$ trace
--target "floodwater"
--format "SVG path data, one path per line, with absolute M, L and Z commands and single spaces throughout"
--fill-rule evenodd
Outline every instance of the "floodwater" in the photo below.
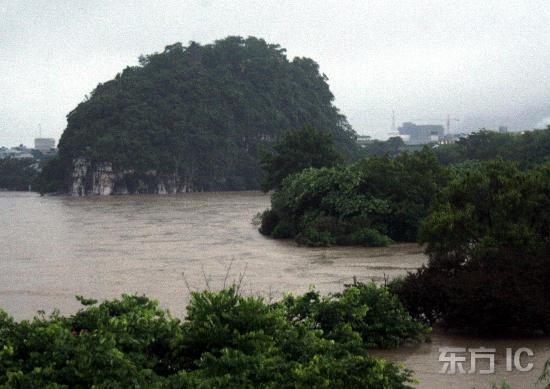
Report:
M 305 292 L 312 284 L 323 292 L 337 292 L 355 276 L 358 280 L 382 282 L 415 269 L 427 260 L 420 247 L 413 244 L 401 244 L 386 248 L 304 248 L 291 242 L 268 239 L 259 234 L 252 221 L 255 215 L 269 206 L 269 197 L 256 192 L 196 193 L 162 196 L 121 196 L 77 198 L 60 196 L 44 197 L 29 193 L 0 192 L 0 307 L 19 320 L 32 318 L 39 309 L 50 313 L 55 307 L 63 313 L 74 313 L 80 306 L 73 296 L 80 295 L 101 299 L 116 297 L 123 293 L 140 293 L 156 299 L 176 316 L 183 316 L 190 290 L 218 289 L 233 282 L 240 283 L 243 293 L 263 296 L 268 300 L 280 298 L 286 292 Z M 489 387 L 490 382 L 507 377 L 513 387 L 524 388 L 533 386 L 545 360 L 550 358 L 550 338 L 515 340 L 479 339 L 453 336 L 435 330 L 432 343 L 374 352 L 401 363 L 414 370 L 422 388 L 438 388 L 445 386 L 456 388 Z M 468 374 L 440 375 L 439 347 L 480 347 L 496 348 L 496 374 Z M 535 356 L 521 361 L 536 363 L 531 372 L 505 371 L 506 348 L 516 348 L 531 347 Z

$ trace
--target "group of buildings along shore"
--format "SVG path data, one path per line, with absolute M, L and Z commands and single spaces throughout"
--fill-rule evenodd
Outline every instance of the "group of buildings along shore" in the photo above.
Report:
M 51 157 L 57 155 L 56 142 L 54 138 L 34 138 L 34 148 L 29 148 L 22 144 L 18 146 L 7 148 L 9 147 L 0 146 L 0 159 L 10 158 L 17 159 L 38 159 Z
M 389 132 L 389 137 L 400 137 L 406 145 L 418 145 L 431 144 L 433 145 L 454 143 L 461 138 L 469 136 L 465 133 L 449 133 L 449 128 L 445 129 L 444 125 L 436 125 L 430 124 L 420 125 L 410 122 L 404 122 L 397 130 Z M 27 159 L 25 158 L 39 159 L 51 157 L 57 154 L 56 143 L 55 138 L 34 138 L 34 148 L 28 148 L 22 144 L 15 147 L 9 147 L 0 146 L 0 159 L 8 158 L 19 159 Z M 364 145 L 372 142 L 374 139 L 367 135 L 358 135 L 358 141 L 359 145 Z M 504 133 L 508 132 L 508 128 L 501 125 L 498 129 L 499 133 Z
M 447 125 L 447 129 L 442 125 L 426 124 L 422 125 L 418 125 L 412 122 L 404 122 L 397 130 L 393 130 L 388 134 L 390 138 L 401 138 L 406 145 L 426 145 L 430 144 L 435 146 L 442 144 L 449 144 L 454 143 L 460 139 L 468 136 L 468 133 L 450 133 L 449 128 L 449 122 Z M 375 141 L 369 135 L 358 135 L 358 143 L 361 145 L 365 145 Z M 504 126 L 499 126 L 498 132 L 503 133 L 508 133 L 508 127 Z

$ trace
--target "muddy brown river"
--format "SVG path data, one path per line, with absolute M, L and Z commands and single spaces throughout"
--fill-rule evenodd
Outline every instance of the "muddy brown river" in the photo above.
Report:
M 338 291 L 355 276 L 360 281 L 372 280 L 380 282 L 413 270 L 427 260 L 421 248 L 413 244 L 400 244 L 385 248 L 304 248 L 290 242 L 268 239 L 259 234 L 251 219 L 269 205 L 269 197 L 256 192 L 196 193 L 167 196 L 123 196 L 76 198 L 68 197 L 43 197 L 29 193 L 0 192 L 0 307 L 19 320 L 32 318 L 39 309 L 50 312 L 57 307 L 62 313 L 74 313 L 80 306 L 74 298 L 77 294 L 101 299 L 116 297 L 123 293 L 139 293 L 157 299 L 176 316 L 183 316 L 188 299 L 189 290 L 218 289 L 231 282 L 241 282 L 242 293 L 262 296 L 269 300 L 278 298 L 285 292 L 305 292 L 312 284 L 325 293 Z M 546 359 L 550 358 L 550 338 L 522 339 L 482 339 L 449 335 L 436 329 L 430 343 L 373 352 L 414 370 L 420 388 L 483 388 L 506 377 L 513 388 L 532 388 Z M 495 348 L 495 373 L 483 375 L 477 372 L 487 360 L 479 361 L 476 373 L 468 374 L 469 362 L 463 364 L 467 373 L 450 375 L 438 373 L 444 365 L 439 360 L 439 347 L 480 347 Z M 511 348 L 513 353 L 522 346 L 531 349 L 535 355 L 528 357 L 524 352 L 520 361 L 524 367 L 529 361 L 535 365 L 530 371 L 522 372 L 512 366 L 512 372 L 506 371 L 506 349 Z

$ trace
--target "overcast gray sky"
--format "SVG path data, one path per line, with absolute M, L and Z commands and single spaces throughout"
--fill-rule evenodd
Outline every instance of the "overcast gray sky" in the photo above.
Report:
M 453 123 L 455 131 L 486 126 L 508 125 L 513 129 L 529 128 L 539 125 L 550 117 L 550 0 L 372 1 L 242 1 L 238 0 L 120 1 L 30 1 L 0 0 L 0 145 L 31 144 L 41 123 L 42 135 L 58 139 L 66 125 L 65 116 L 99 83 L 112 78 L 126 66 L 137 64 L 138 55 L 161 51 L 167 45 L 179 41 L 185 44 L 192 40 L 205 44 L 228 35 L 257 36 L 286 48 L 289 57 L 306 56 L 315 59 L 327 76 L 338 106 L 359 133 L 384 138 L 390 129 L 392 108 L 396 111 L 396 121 L 419 120 L 443 123 L 447 113 L 462 120 Z

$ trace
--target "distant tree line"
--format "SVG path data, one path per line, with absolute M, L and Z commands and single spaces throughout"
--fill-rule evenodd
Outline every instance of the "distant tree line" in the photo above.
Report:
M 37 168 L 37 162 L 30 158 L 19 159 L 11 158 L 0 159 L 0 189 L 15 191 L 27 191 L 34 188 L 39 174 Z
M 37 150 L 33 150 L 33 154 L 34 158 L 24 158 L 20 159 L 12 158 L 8 158 L 0 159 L 0 190 L 23 191 L 56 192 L 57 190 L 64 181 L 64 177 L 60 174 L 59 163 L 59 158 L 56 156 L 45 156 Z
M 521 167 L 531 167 L 550 159 L 550 125 L 548 129 L 527 131 L 520 133 L 499 133 L 494 131 L 482 130 L 478 131 L 458 140 L 456 143 L 452 144 L 441 145 L 435 149 L 440 162 L 447 165 L 473 160 L 484 161 L 499 158 L 506 160 L 518 161 Z

